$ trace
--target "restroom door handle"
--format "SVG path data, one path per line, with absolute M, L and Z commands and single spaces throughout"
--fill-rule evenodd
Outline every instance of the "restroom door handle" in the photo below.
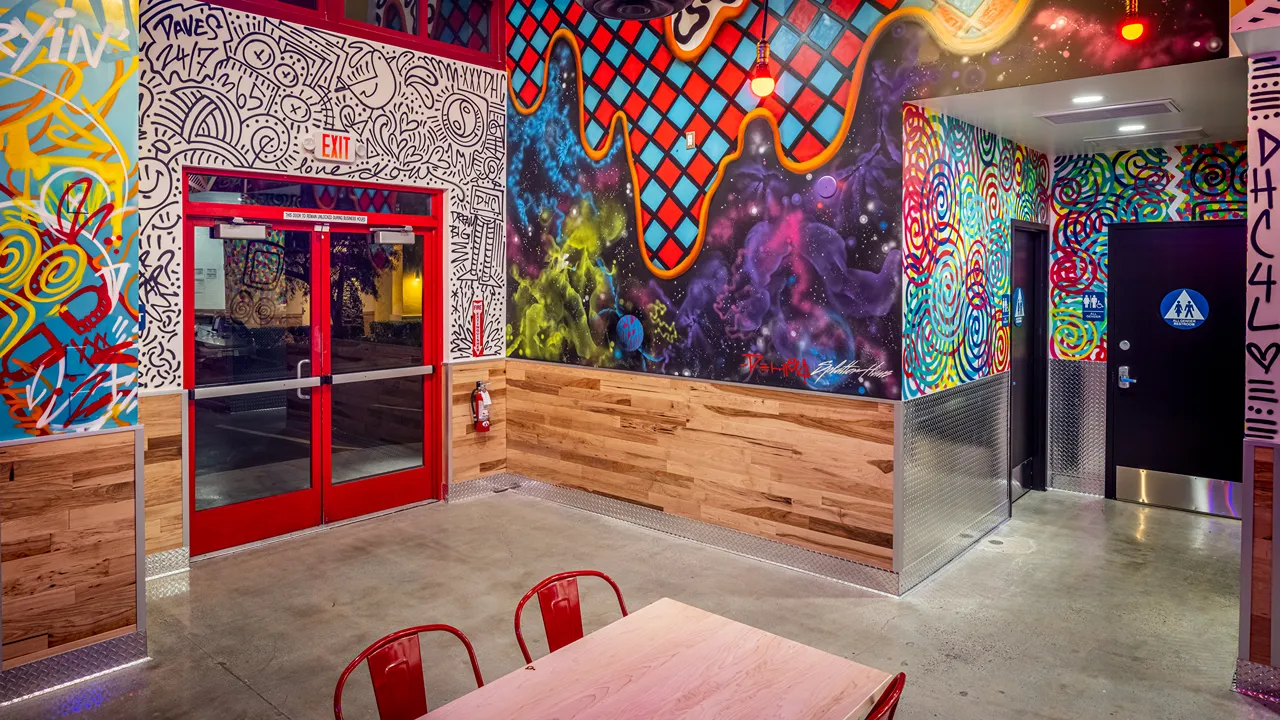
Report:
M 300 379 L 303 377 L 302 372 L 302 368 L 304 364 L 310 364 L 310 359 L 304 359 L 299 361 L 296 368 L 297 378 Z M 299 388 L 295 391 L 300 399 L 306 400 L 310 400 L 310 393 L 304 394 L 302 388 Z
M 1130 377 L 1129 372 L 1129 366 L 1119 366 L 1118 371 L 1118 387 L 1125 389 L 1129 388 L 1133 384 L 1137 382 L 1134 378 Z

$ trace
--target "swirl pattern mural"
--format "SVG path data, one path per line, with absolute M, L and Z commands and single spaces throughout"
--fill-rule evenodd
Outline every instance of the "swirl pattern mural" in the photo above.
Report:
M 1 8 L 0 81 L 0 130 L 6 145 L 0 161 L 0 394 L 7 417 L 0 424 L 0 440 L 135 424 L 137 411 L 138 323 L 137 253 L 138 231 L 136 177 L 133 162 L 137 140 L 136 5 L 118 0 L 93 0 L 75 5 L 42 1 Z
M 952 387 L 1008 369 L 1010 346 L 1009 313 L 1010 220 L 1048 223 L 1049 166 L 1047 156 L 962 121 L 908 104 L 904 112 L 903 193 L 904 254 L 903 397 L 909 399 Z
M 1107 273 L 1107 226 L 1112 222 L 1139 222 L 1244 218 L 1246 198 L 1246 147 L 1241 142 L 1155 148 L 1106 154 L 1067 155 L 1055 158 L 1051 199 L 1054 219 L 1050 270 L 1051 356 L 1060 359 L 1104 362 L 1107 356 L 1106 321 L 1085 321 L 1082 310 L 1083 293 L 1106 293 Z

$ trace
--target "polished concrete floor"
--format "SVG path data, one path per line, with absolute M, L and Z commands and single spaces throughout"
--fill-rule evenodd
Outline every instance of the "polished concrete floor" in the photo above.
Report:
M 1273 718 L 1270 709 L 1229 691 L 1237 642 L 1238 522 L 1056 493 L 1033 493 L 1016 504 L 1014 518 L 903 599 L 889 598 L 523 496 L 509 494 L 411 510 L 197 563 L 189 573 L 150 583 L 149 634 L 153 659 L 146 664 L 0 710 L 5 719 L 88 718 L 283 718 L 319 720 L 332 717 L 333 685 L 346 663 L 368 643 L 393 629 L 439 621 L 456 625 L 473 638 L 486 678 L 495 679 L 523 664 L 511 628 L 513 606 L 528 587 L 551 572 L 595 567 L 614 576 L 635 609 L 665 595 L 883 670 L 909 674 L 899 719 Z M 469 690 L 465 656 L 457 645 L 435 640 L 426 644 L 428 689 L 433 708 Z M 618 613 L 606 588 L 584 585 L 588 630 L 612 620 Z M 362 670 L 348 686 L 347 718 L 372 718 L 368 677 Z M 535 610 L 526 621 L 539 631 Z

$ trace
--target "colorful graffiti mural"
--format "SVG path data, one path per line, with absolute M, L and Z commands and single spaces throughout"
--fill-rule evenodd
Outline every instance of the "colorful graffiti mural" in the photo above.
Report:
M 1153 9 L 1160 39 L 1143 49 L 1102 46 L 1124 9 L 1102 1 L 1056 5 L 1025 0 L 900 5 L 876 0 L 796 0 L 772 3 L 769 26 L 778 91 L 765 101 L 754 98 L 745 83 L 762 23 L 760 3 L 701 1 L 669 21 L 647 23 L 600 21 L 569 0 L 517 0 L 508 5 L 510 114 L 507 242 L 510 261 L 508 351 L 519 357 L 899 399 L 902 395 L 901 242 L 902 103 L 906 100 L 1223 56 L 1226 14 Z
M 108 0 L 64 4 L 44 0 L 0 9 L 0 88 L 0 131 L 6 148 L 0 161 L 0 393 L 7 416 L 0 424 L 0 440 L 136 423 L 138 306 L 137 281 L 137 203 L 134 166 L 138 112 L 136 3 Z
M 1107 279 L 1107 225 L 1112 222 L 1135 222 L 1230 219 L 1246 217 L 1246 151 L 1245 142 L 1166 147 L 1106 154 L 1067 155 L 1055 158 L 1051 196 L 1053 219 L 1050 277 L 1051 311 L 1051 355 L 1057 359 L 1106 361 L 1106 320 L 1086 321 L 1081 307 L 1085 292 L 1105 294 Z
M 1048 156 L 959 120 L 908 104 L 904 111 L 903 196 L 904 259 L 903 398 L 909 399 L 1008 370 L 1010 346 L 1009 316 L 1011 220 L 1048 223 L 1049 167 Z

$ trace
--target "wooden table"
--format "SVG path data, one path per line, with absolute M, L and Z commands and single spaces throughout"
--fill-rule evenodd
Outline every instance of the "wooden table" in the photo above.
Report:
M 674 718 L 776 720 L 863 719 L 891 678 L 888 674 L 669 599 L 662 599 L 573 643 L 429 713 L 423 720 L 504 720 L 669 719 Z

